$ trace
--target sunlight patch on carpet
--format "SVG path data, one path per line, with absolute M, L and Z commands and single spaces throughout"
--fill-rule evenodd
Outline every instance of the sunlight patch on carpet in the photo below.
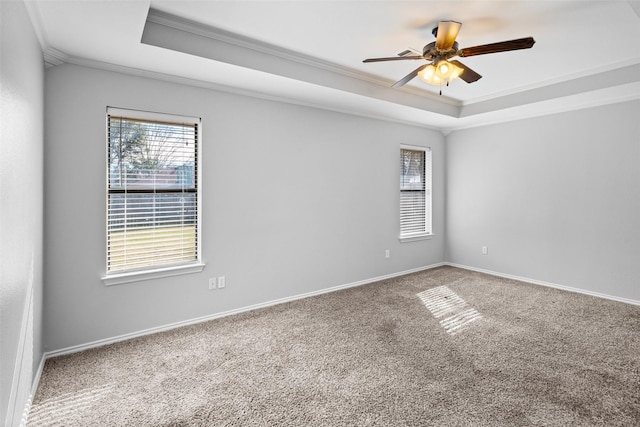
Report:
M 75 393 L 68 393 L 52 399 L 45 400 L 32 407 L 28 419 L 28 426 L 60 426 L 65 425 L 65 421 L 77 414 L 85 410 L 95 402 L 104 398 L 112 392 L 116 384 L 108 384 L 103 386 L 79 391 Z
M 466 301 L 446 286 L 441 286 L 418 293 L 417 295 L 436 319 L 439 319 L 440 324 L 448 334 L 454 335 L 467 329 L 472 322 L 482 319 L 482 315 L 476 310 L 468 305 Z
M 481 314 L 473 308 L 469 309 L 464 311 L 453 316 L 448 317 L 440 321 L 440 323 L 445 329 L 449 334 L 455 334 L 461 331 L 465 328 L 472 322 L 478 320 L 482 318 Z

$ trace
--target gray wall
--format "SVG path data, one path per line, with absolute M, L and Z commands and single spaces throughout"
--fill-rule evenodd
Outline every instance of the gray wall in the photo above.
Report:
M 42 288 L 42 209 L 43 185 L 42 181 L 44 66 L 39 44 L 23 3 L 1 1 L 0 5 L 1 51 L 0 68 L 1 95 L 0 120 L 0 351 L 0 423 L 4 424 L 13 414 L 14 408 L 8 408 L 12 384 L 16 379 L 19 389 L 15 389 L 17 413 L 21 413 L 26 401 L 36 367 L 42 358 L 41 336 Z M 34 319 L 28 323 L 25 315 L 25 306 L 31 302 Z M 20 345 L 21 333 L 24 339 L 24 354 Z M 18 375 L 13 375 L 17 360 L 19 366 Z M 23 321 L 26 328 L 23 335 Z
M 608 295 L 640 301 L 640 226 L 640 100 L 497 125 L 454 132 L 447 137 L 447 203 L 446 212 L 447 234 L 447 260 L 454 263 Z M 481 255 L 481 246 L 488 246 L 488 255 Z
M 70 65 L 48 68 L 46 75 L 45 251 L 46 297 L 44 316 L 46 350 L 52 351 L 173 323 L 439 263 L 444 261 L 444 136 L 435 131 L 338 113 Z M 207 265 L 203 273 L 106 287 L 100 280 L 105 268 L 105 106 L 129 108 L 203 117 L 203 258 Z M 434 162 L 434 239 L 403 244 L 399 242 L 399 144 L 432 146 Z M 226 289 L 208 291 L 208 277 L 226 276 Z M 391 249 L 391 259 L 384 259 L 384 249 Z

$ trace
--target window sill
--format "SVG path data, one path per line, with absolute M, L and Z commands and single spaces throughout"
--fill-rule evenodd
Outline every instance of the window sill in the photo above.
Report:
M 103 276 L 102 279 L 103 283 L 107 286 L 116 285 L 140 281 L 149 280 L 186 274 L 202 272 L 206 264 L 198 262 L 198 263 L 153 269 L 139 271 L 110 274 Z
M 421 234 L 417 234 L 406 236 L 400 236 L 398 240 L 402 243 L 412 242 L 415 241 L 428 240 L 433 238 L 434 234 L 430 233 L 423 233 Z

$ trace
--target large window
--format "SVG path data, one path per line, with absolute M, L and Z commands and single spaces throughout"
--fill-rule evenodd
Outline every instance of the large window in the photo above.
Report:
M 400 153 L 400 240 L 405 241 L 427 237 L 432 234 L 431 221 L 431 152 L 430 148 L 419 147 L 401 146 Z
M 107 112 L 107 179 L 107 243 L 106 280 L 111 276 L 135 276 L 145 272 L 162 270 L 173 271 L 200 264 L 199 223 L 199 167 L 198 163 L 199 129 L 200 119 L 109 108 Z

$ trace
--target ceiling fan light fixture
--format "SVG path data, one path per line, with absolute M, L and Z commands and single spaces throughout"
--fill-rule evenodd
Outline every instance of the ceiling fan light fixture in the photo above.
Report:
M 418 77 L 423 81 L 428 84 L 435 85 L 441 85 L 441 80 L 436 74 L 436 67 L 432 64 L 430 64 L 418 73 Z
M 478 81 L 482 76 L 457 60 L 448 61 L 455 56 L 464 57 L 511 51 L 531 48 L 535 43 L 534 37 L 529 37 L 458 49 L 458 42 L 455 40 L 461 27 L 461 23 L 454 21 L 440 21 L 437 27 L 433 29 L 432 33 L 437 40 L 424 46 L 421 54 L 413 49 L 406 50 L 400 53 L 395 57 L 366 58 L 363 62 L 379 62 L 403 60 L 425 60 L 429 63 L 422 65 L 391 86 L 394 88 L 398 88 L 406 84 L 417 76 L 426 83 L 435 86 L 448 85 L 452 81 L 459 77 L 466 83 L 472 83 Z
M 438 77 L 434 75 L 430 77 L 423 76 L 419 75 L 420 78 L 426 83 L 435 86 L 440 86 L 445 83 L 444 82 L 443 80 Z
M 449 81 L 451 81 L 457 78 L 462 74 L 464 70 L 456 65 L 451 63 L 449 63 L 452 69 L 451 73 L 449 76 Z
M 423 72 L 425 77 L 427 78 L 431 78 L 435 75 L 436 71 L 435 67 L 432 63 L 425 68 Z
M 463 70 L 455 65 L 445 60 L 441 60 L 436 65 L 430 64 L 418 73 L 419 78 L 429 85 L 440 86 L 453 80 L 461 74 Z
M 445 61 L 444 60 L 439 62 L 437 68 L 439 77 L 443 78 L 447 78 L 448 77 L 450 73 L 450 69 L 449 64 Z

